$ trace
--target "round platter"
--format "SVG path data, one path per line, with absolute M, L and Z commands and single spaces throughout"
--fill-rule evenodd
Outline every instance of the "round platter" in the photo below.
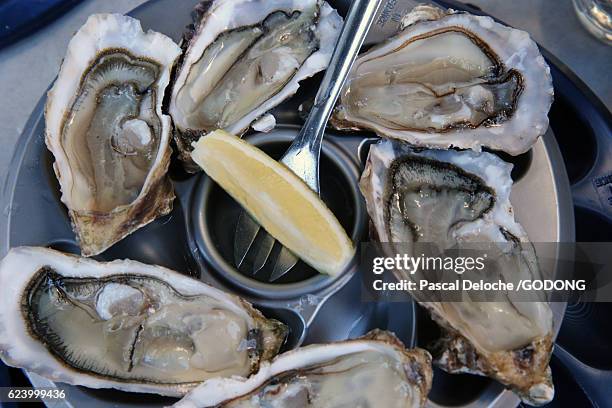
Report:
M 238 274 L 230 265 L 234 226 L 240 207 L 204 174 L 187 175 L 174 160 L 170 170 L 177 196 L 172 213 L 137 231 L 96 258 L 102 260 L 129 258 L 147 263 L 161 265 L 201 279 L 209 284 L 240 295 L 252 302 L 268 316 L 282 320 L 292 329 L 285 350 L 304 344 L 325 342 L 359 336 L 376 327 L 395 332 L 408 347 L 420 344 L 419 339 L 426 338 L 427 325 L 422 325 L 418 317 L 420 309 L 411 302 L 361 302 L 361 280 L 354 267 L 335 280 L 319 275 L 301 263 L 277 284 L 267 284 L 264 279 Z M 14 155 L 2 196 L 4 216 L 0 228 L 0 255 L 4 255 L 9 248 L 21 245 L 48 246 L 68 252 L 79 252 L 66 210 L 60 200 L 59 186 L 52 169 L 53 158 L 44 145 L 44 96 L 34 110 Z M 504 155 L 504 159 L 513 162 L 515 183 L 511 198 L 518 219 L 534 242 L 568 242 L 574 240 L 574 222 L 568 177 L 554 135 L 549 130 L 528 153 L 513 158 Z M 367 214 L 357 184 L 373 135 L 366 133 L 346 133 L 328 132 L 324 142 L 321 166 L 321 195 L 356 243 L 367 240 Z M 485 378 L 466 375 L 449 375 L 437 369 L 431 397 L 431 406 L 517 406 L 518 399 L 498 384 Z M 297 133 L 302 122 L 298 109 L 299 105 L 312 99 L 320 81 L 320 75 L 305 82 L 297 94 L 272 112 L 279 124 L 270 134 L 250 135 L 246 138 L 273 156 L 280 156 Z M 197 0 L 152 0 L 129 14 L 141 20 L 144 29 L 153 29 L 179 40 L 186 24 L 190 22 L 190 13 Z M 154 396 L 123 393 L 115 390 L 94 390 L 58 384 L 66 393 L 66 400 L 52 406 L 125 407 L 169 405 L 173 399 Z M 553 304 L 556 331 L 561 323 L 565 304 Z M 35 386 L 56 386 L 43 378 L 29 372 L 30 379 Z M 347 0 L 328 1 L 344 15 L 351 3 Z

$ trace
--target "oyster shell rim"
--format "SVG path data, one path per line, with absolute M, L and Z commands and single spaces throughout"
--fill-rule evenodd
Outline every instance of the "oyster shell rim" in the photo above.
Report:
M 257 371 L 262 364 L 277 354 L 285 339 L 288 330 L 284 324 L 273 319 L 268 319 L 244 299 L 162 266 L 146 264 L 128 259 L 102 262 L 42 247 L 21 246 L 12 248 L 0 263 L 0 286 L 11 294 L 0 298 L 0 357 L 5 364 L 24 369 L 42 376 L 51 381 L 83 386 L 94 389 L 105 388 L 112 388 L 128 392 L 138 392 L 181 397 L 200 382 L 168 384 L 145 382 L 128 381 L 117 378 L 109 378 L 99 374 L 77 369 L 57 358 L 28 326 L 23 314 L 23 296 L 24 292 L 45 266 L 59 271 L 63 265 L 62 276 L 69 277 L 85 277 L 79 273 L 84 272 L 87 278 L 101 278 L 113 275 L 123 275 L 128 274 L 154 278 L 163 281 L 184 296 L 204 295 L 220 300 L 232 310 L 263 331 L 274 337 L 275 342 L 265 344 L 265 348 L 259 351 L 257 366 L 252 367 L 253 373 Z M 11 275 L 12 271 L 23 270 L 27 266 L 29 271 Z
M 554 397 L 554 387 L 549 363 L 552 356 L 553 338 L 555 331 L 555 317 L 548 303 L 551 314 L 551 324 L 547 333 L 537 337 L 523 346 L 514 350 L 492 351 L 481 350 L 440 316 L 434 302 L 420 302 L 414 301 L 425 307 L 432 318 L 442 330 L 442 335 L 433 346 L 435 353 L 434 364 L 449 373 L 467 373 L 485 376 L 497 381 L 514 392 L 521 400 L 532 405 L 541 405 L 550 402 Z M 485 184 L 495 192 L 495 201 L 492 209 L 484 213 L 482 218 L 472 223 L 490 223 L 504 229 L 523 243 L 531 244 L 525 230 L 514 218 L 510 195 L 513 183 L 510 174 L 513 166 L 492 153 L 484 152 L 448 150 L 431 150 L 415 148 L 402 141 L 387 139 L 382 139 L 370 147 L 360 185 L 371 220 L 371 234 L 377 242 L 389 242 L 385 220 L 380 218 L 384 211 L 376 211 L 376 207 L 385 208 L 383 196 L 388 196 L 387 186 L 374 171 L 375 166 L 382 166 L 386 177 L 395 161 L 403 156 L 410 155 L 426 158 L 453 165 L 480 178 Z M 520 377 L 528 375 L 516 355 L 530 349 L 537 360 L 529 367 L 533 369 L 530 381 Z M 512 376 L 517 381 L 510 383 L 512 379 L 493 367 L 496 361 L 502 365 L 513 363 L 512 367 L 520 371 Z M 376 182 L 383 187 L 385 191 L 377 191 L 369 185 Z M 477 164 L 477 158 L 482 160 L 485 164 Z M 372 219 L 377 215 L 378 224 Z
M 162 113 L 162 102 L 170 80 L 171 68 L 179 57 L 181 49 L 166 35 L 151 30 L 143 31 L 139 20 L 119 14 L 102 13 L 91 15 L 70 40 L 58 75 L 47 95 L 44 109 L 45 117 L 45 142 L 54 159 L 53 168 L 60 186 L 62 203 L 67 207 L 72 227 L 76 234 L 83 256 L 97 255 L 125 237 L 160 216 L 168 214 L 172 209 L 172 203 L 175 197 L 172 183 L 167 175 L 171 156 L 170 138 L 171 120 L 169 116 Z M 152 164 L 139 194 L 131 203 L 117 207 L 109 212 L 78 210 L 71 208 L 71 199 L 67 192 L 75 180 L 61 141 L 67 111 L 71 110 L 84 76 L 102 53 L 112 50 L 125 50 L 124 43 L 126 38 L 132 40 L 127 55 L 151 60 L 160 65 L 159 75 L 156 81 L 155 112 L 161 123 L 160 139 L 156 157 Z
M 355 66 L 359 65 L 359 59 L 369 56 L 376 56 L 393 47 L 394 42 L 400 41 L 402 36 L 413 37 L 425 35 L 438 29 L 452 28 L 471 33 L 474 37 L 482 40 L 483 33 L 489 37 L 488 47 L 497 57 L 507 73 L 518 71 L 522 77 L 522 89 L 513 112 L 509 119 L 498 125 L 487 127 L 478 126 L 473 129 L 456 129 L 443 132 L 420 130 L 404 130 L 394 131 L 369 120 L 352 116 L 342 104 L 342 97 L 351 82 L 349 78 L 330 122 L 336 130 L 370 130 L 385 138 L 401 140 L 419 147 L 442 149 L 456 148 L 480 151 L 484 147 L 508 153 L 514 156 L 527 152 L 539 138 L 545 134 L 549 123 L 548 114 L 554 98 L 554 91 L 550 69 L 540 52 L 537 45 L 527 32 L 513 28 L 497 22 L 492 17 L 474 15 L 464 11 L 445 10 L 434 6 L 423 6 L 412 9 L 415 14 L 411 21 L 410 13 L 403 18 L 408 21 L 399 33 L 376 45 L 358 57 Z M 518 42 L 512 47 L 507 47 L 510 41 Z M 524 65 L 531 66 L 529 72 L 521 67 Z M 527 127 L 520 128 L 521 122 L 527 123 Z M 511 129 L 518 126 L 519 130 Z
M 192 160 L 190 154 L 192 149 L 191 144 L 208 132 L 196 129 L 181 129 L 175 117 L 181 113 L 176 106 L 177 94 L 184 85 L 191 70 L 184 68 L 186 64 L 192 65 L 199 60 L 208 47 L 216 41 L 218 37 L 226 31 L 261 23 L 262 17 L 246 18 L 246 25 L 242 20 L 230 23 L 226 21 L 221 29 L 209 35 L 211 38 L 204 40 L 203 45 L 192 39 L 199 35 L 207 26 L 206 19 L 218 9 L 231 8 L 252 2 L 255 0 L 201 0 L 195 8 L 193 14 L 194 21 L 184 34 L 181 44 L 183 52 L 176 66 L 170 92 L 168 111 L 173 120 L 174 126 L 173 137 L 177 146 L 179 158 L 187 172 L 194 173 L 201 170 Z M 281 90 L 251 111 L 246 117 L 224 130 L 241 137 L 248 130 L 251 124 L 295 94 L 301 86 L 301 82 L 326 69 L 335 46 L 336 40 L 339 35 L 343 19 L 325 0 L 285 0 L 286 7 L 282 9 L 272 5 L 266 15 L 262 14 L 264 18 L 277 10 L 282 12 L 302 10 L 312 7 L 318 7 L 317 37 L 320 42 L 318 49 L 307 58 L 289 82 L 285 84 Z M 321 35 L 321 24 L 327 26 L 325 35 Z
M 431 388 L 433 377 L 432 358 L 429 352 L 420 348 L 407 349 L 401 341 L 391 332 L 379 329 L 374 329 L 361 337 L 318 344 L 312 344 L 294 349 L 278 355 L 272 360 L 264 363 L 258 372 L 246 380 L 232 379 L 215 379 L 207 380 L 191 391 L 182 399 L 172 406 L 176 408 L 193 408 L 197 406 L 217 406 L 247 395 L 262 386 L 270 379 L 277 375 L 293 370 L 300 366 L 313 365 L 327 360 L 335 356 L 347 355 L 357 352 L 372 350 L 382 350 L 386 348 L 385 353 L 395 353 L 402 361 L 404 370 L 409 379 L 414 381 L 413 385 L 419 389 L 420 406 L 424 406 Z M 410 375 L 409 370 L 413 370 L 416 377 Z

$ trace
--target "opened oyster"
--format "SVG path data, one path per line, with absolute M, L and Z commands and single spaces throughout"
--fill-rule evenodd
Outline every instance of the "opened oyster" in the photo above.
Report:
M 515 221 L 509 198 L 512 182 L 510 177 L 511 165 L 488 153 L 429 150 L 417 152 L 401 142 L 382 141 L 371 148 L 360 186 L 365 198 L 377 241 L 392 244 L 385 247 L 388 252 L 407 253 L 418 258 L 426 249 L 429 254 L 442 254 L 447 249 L 467 247 L 474 244 L 485 251 L 486 267 L 480 272 L 474 269 L 470 279 L 501 279 L 506 282 L 516 282 L 520 279 L 542 279 L 534 249 L 522 227 Z M 459 298 L 445 299 L 446 292 L 421 290 L 410 293 L 431 312 L 433 318 L 446 332 L 433 350 L 436 363 L 448 372 L 468 372 L 490 376 L 511 388 L 527 403 L 537 405 L 549 402 L 554 393 L 548 364 L 552 350 L 552 313 L 543 293 L 536 292 L 528 299 L 503 291 L 494 299 L 481 298 L 477 295 L 461 293 Z M 420 270 L 413 274 L 405 270 L 394 270 L 398 279 L 431 281 L 458 278 L 453 270 L 449 276 L 434 270 Z
M 62 201 L 67 207 L 84 256 L 97 254 L 157 217 L 170 212 L 174 195 L 172 184 L 166 174 L 170 159 L 170 119 L 161 112 L 162 99 L 170 77 L 170 70 L 181 50 L 170 38 L 155 32 L 143 32 L 138 21 L 129 17 L 113 14 L 91 15 L 71 40 L 56 82 L 49 92 L 45 111 L 46 129 L 46 144 L 55 157 L 54 169 L 62 190 Z
M 11 250 L 0 264 L 0 355 L 5 364 L 26 369 L 56 381 L 96 388 L 115 388 L 127 391 L 180 396 L 204 380 L 218 377 L 247 376 L 257 371 L 261 363 L 273 357 L 278 351 L 286 335 L 286 327 L 277 321 L 266 319 L 247 302 L 197 281 L 167 269 L 127 260 L 102 263 L 42 248 L 21 247 Z
M 483 146 L 517 155 L 526 152 L 548 128 L 548 114 L 553 98 L 553 88 L 549 69 L 538 49 L 527 33 L 498 24 L 490 18 L 443 10 L 429 6 L 419 6 L 403 19 L 406 26 L 400 33 L 362 55 L 357 60 L 341 96 L 339 106 L 331 122 L 339 129 L 371 129 L 381 136 L 404 140 L 418 146 L 446 148 L 450 146 L 479 150 Z
M 425 351 L 420 349 L 406 350 L 401 342 L 391 333 L 376 330 L 359 339 L 303 347 L 280 355 L 273 362 L 264 364 L 258 373 L 249 379 L 209 380 L 192 391 L 174 406 L 178 408 L 194 408 L 214 406 L 236 407 L 421 407 L 425 405 L 432 381 L 431 356 Z
M 192 150 L 191 143 L 213 130 L 222 129 L 240 136 L 252 122 L 295 93 L 301 81 L 326 68 L 334 48 L 342 23 L 341 17 L 323 0 L 215 0 L 202 2 L 199 6 L 194 29 L 186 35 L 184 42 L 185 54 L 178 68 L 170 102 L 170 112 L 175 125 L 175 139 L 179 148 L 180 157 L 186 164 L 188 170 L 195 171 L 199 168 L 193 164 L 189 154 Z

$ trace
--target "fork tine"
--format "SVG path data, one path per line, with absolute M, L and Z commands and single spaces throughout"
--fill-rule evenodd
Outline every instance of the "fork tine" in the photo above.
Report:
M 269 278 L 269 282 L 273 282 L 285 275 L 288 271 L 292 269 L 298 261 L 298 258 L 289 250 L 283 246 L 278 256 L 272 272 Z
M 254 248 L 257 252 L 253 264 L 252 275 L 254 275 L 262 269 L 266 263 L 271 253 L 273 248 L 276 241 L 270 234 L 266 231 L 262 229 L 261 232 L 263 235 L 257 246 Z
M 235 265 L 238 269 L 242 265 L 257 235 L 261 228 L 257 222 L 244 210 L 240 214 L 237 224 L 234 239 L 234 259 Z

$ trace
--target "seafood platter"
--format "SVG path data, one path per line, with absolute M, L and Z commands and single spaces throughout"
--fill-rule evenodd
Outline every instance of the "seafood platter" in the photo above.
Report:
M 444 247 L 464 242 L 487 242 L 498 246 L 504 274 L 536 278 L 541 274 L 532 242 L 571 242 L 575 237 L 569 181 L 548 117 L 555 93 L 549 64 L 529 34 L 483 16 L 435 4 L 382 1 L 363 46 L 340 89 L 322 140 L 314 184 L 283 156 L 322 100 L 314 98 L 336 60 L 334 53 L 352 2 L 337 0 L 152 0 L 127 15 L 92 14 L 70 41 L 58 76 L 32 116 L 5 189 L 9 213 L 2 230 L 0 274 L 0 357 L 6 365 L 23 369 L 34 386 L 65 389 L 65 406 L 288 407 L 513 407 L 520 403 L 538 406 L 555 400 L 554 374 L 548 366 L 565 309 L 565 303 L 497 301 L 434 302 L 416 297 L 405 301 L 363 302 L 356 250 L 364 241 L 398 244 L 428 242 Z

